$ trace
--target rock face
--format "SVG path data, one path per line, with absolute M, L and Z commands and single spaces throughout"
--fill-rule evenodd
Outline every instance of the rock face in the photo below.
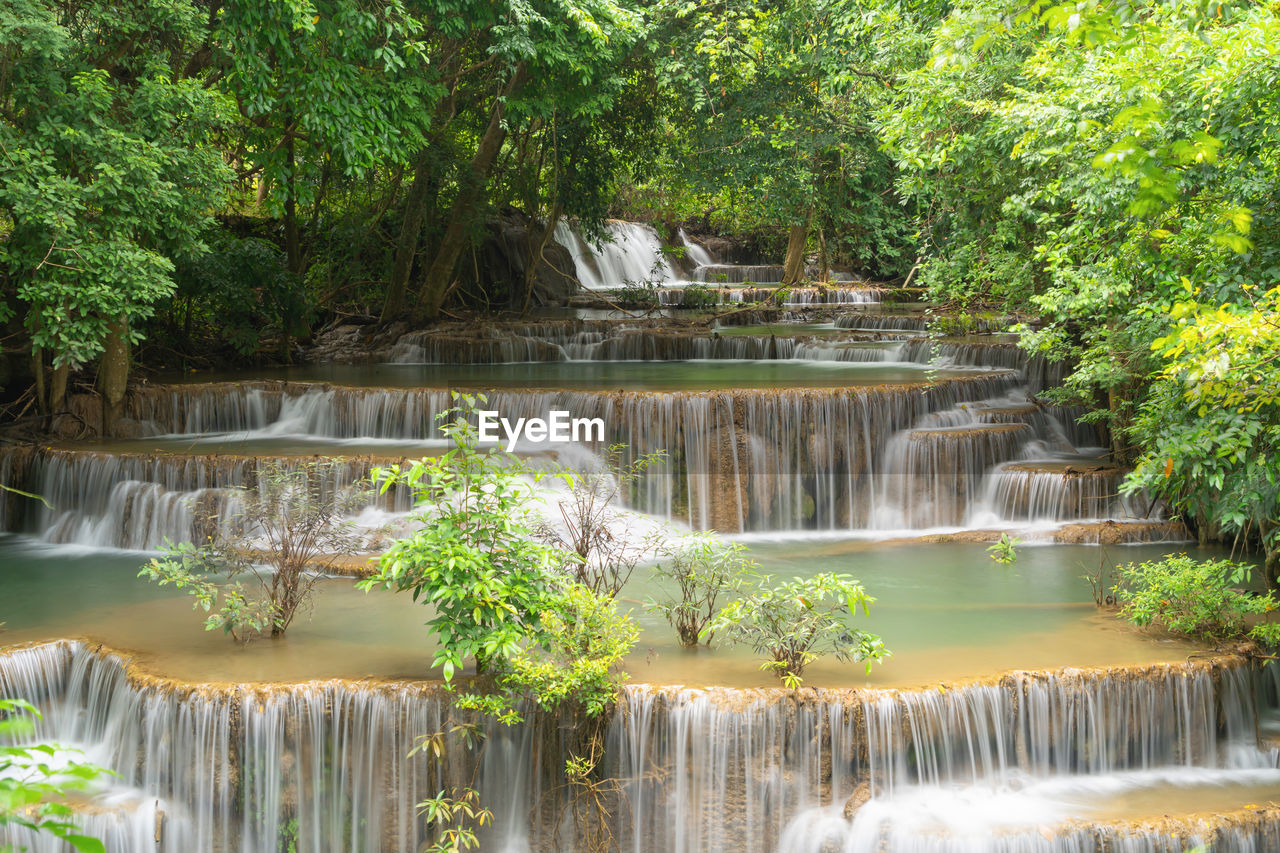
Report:
M 510 209 L 485 223 L 483 237 L 470 254 L 464 256 L 459 269 L 460 290 L 463 301 L 520 307 L 525 301 L 527 267 L 534 243 L 541 238 L 544 223 L 531 219 L 518 211 Z M 547 240 L 538 259 L 532 283 L 533 291 L 531 304 L 538 305 L 565 301 L 578 291 L 573 260 L 568 249 L 552 238 Z
M 858 810 L 872 798 L 872 791 L 870 782 L 864 780 L 857 785 L 849 798 L 846 802 L 843 809 L 843 814 L 846 819 L 852 820 Z

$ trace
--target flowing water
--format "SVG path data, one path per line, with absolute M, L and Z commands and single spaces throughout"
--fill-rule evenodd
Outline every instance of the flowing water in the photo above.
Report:
M 131 393 L 114 437 L 0 449 L 0 480 L 46 498 L 46 503 L 7 493 L 0 516 L 0 696 L 30 698 L 46 713 L 38 735 L 81 751 L 120 774 L 76 807 L 78 822 L 115 852 L 420 851 L 431 835 L 415 804 L 445 789 L 474 786 L 495 816 L 481 849 L 503 852 L 589 850 L 588 831 L 605 829 L 622 851 L 770 853 L 1180 853 L 1205 844 L 1226 853 L 1280 850 L 1280 687 L 1277 670 L 1127 626 L 1094 606 L 1088 575 L 1105 588 L 1115 565 L 1188 548 L 1187 544 L 1076 545 L 1179 537 L 1156 503 L 1121 491 L 1125 471 L 1108 462 L 1082 410 L 1047 405 L 1037 394 L 1061 381 L 1066 367 L 1024 355 L 991 317 L 962 339 L 929 336 L 930 314 L 881 306 L 876 288 L 849 280 L 787 294 L 801 320 L 709 327 L 601 314 L 406 334 L 367 363 L 156 379 Z M 584 722 L 532 712 L 522 726 L 489 728 L 483 748 L 411 753 L 417 739 L 470 718 L 431 677 L 424 608 L 390 592 L 359 593 L 348 578 L 320 578 L 313 606 L 282 638 L 237 647 L 203 627 L 187 596 L 135 578 L 166 541 L 199 540 L 205 524 L 232 523 L 238 488 L 257 488 L 264 465 L 296 468 L 326 456 L 329 489 L 364 481 L 376 467 L 447 450 L 434 420 L 458 389 L 481 390 L 504 417 L 546 417 L 553 409 L 604 422 L 601 440 L 515 446 L 532 464 L 592 467 L 615 442 L 628 454 L 665 453 L 631 488 L 620 529 L 714 530 L 745 543 L 762 570 L 783 578 L 849 572 L 876 598 L 864 627 L 883 636 L 894 655 L 872 669 L 822 659 L 809 666 L 804 689 L 786 692 L 741 648 L 679 649 L 669 628 L 645 603 L 664 594 L 643 563 L 618 598 L 642 626 L 618 708 L 604 721 L 602 816 L 586 808 L 564 776 L 564 760 L 580 743 Z M 723 302 L 762 298 L 779 268 L 726 264 L 683 232 L 675 261 L 648 225 L 610 222 L 607 243 L 591 246 L 564 222 L 556 231 L 589 290 L 652 281 L 664 302 L 679 304 L 690 283 L 706 282 Z M 414 523 L 403 491 L 370 497 L 352 516 L 368 552 L 340 564 L 354 570 Z M 993 563 L 985 544 L 1001 531 L 1024 538 L 1014 565 Z M 65 853 L 54 842 L 3 829 L 0 842 Z M 76 397 L 74 412 L 87 424 L 100 422 L 93 398 Z M 542 490 L 543 511 L 553 523 L 559 492 Z

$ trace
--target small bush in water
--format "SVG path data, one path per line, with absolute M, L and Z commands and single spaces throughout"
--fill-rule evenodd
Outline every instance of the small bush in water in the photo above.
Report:
M 646 608 L 663 615 L 676 631 L 682 646 L 689 648 L 697 646 L 700 641 L 709 645 L 714 632 L 704 630 L 719 610 L 719 602 L 741 589 L 744 581 L 757 565 L 746 556 L 746 549 L 737 543 L 723 543 L 709 534 L 691 534 L 662 549 L 653 571 L 654 576 L 676 586 L 677 593 L 650 600 Z
M 1114 588 L 1123 616 L 1139 626 L 1158 624 L 1170 631 L 1207 641 L 1220 641 L 1241 638 L 1248 635 L 1267 645 L 1274 645 L 1279 630 L 1276 625 L 1262 624 L 1251 630 L 1246 628 L 1246 616 L 1269 613 L 1279 605 L 1271 592 L 1261 595 L 1251 594 L 1238 588 L 1249 580 L 1254 568 L 1247 564 L 1221 560 L 1196 561 L 1184 553 L 1160 560 L 1128 564 L 1118 570 L 1119 581 Z
M 826 573 L 807 579 L 798 578 L 773 586 L 763 584 L 754 592 L 725 606 L 704 629 L 704 633 L 721 632 L 733 642 L 751 646 L 757 654 L 769 657 L 761 668 L 774 672 L 788 688 L 801 686 L 803 671 L 809 663 L 824 655 L 831 655 L 842 661 L 866 661 L 868 673 L 872 663 L 889 655 L 880 637 L 851 625 L 855 610 L 861 609 L 864 616 L 869 614 L 869 606 L 875 599 L 867 595 L 860 583 L 847 575 Z

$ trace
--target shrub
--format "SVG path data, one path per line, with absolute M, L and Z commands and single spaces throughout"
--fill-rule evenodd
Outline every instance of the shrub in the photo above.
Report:
M 560 474 L 569 485 L 568 495 L 557 503 L 564 526 L 562 531 L 546 523 L 538 526 L 538 534 L 547 543 L 572 553 L 577 558 L 570 566 L 571 576 L 579 583 L 600 594 L 614 597 L 628 581 L 639 561 L 655 548 L 654 536 L 636 536 L 629 516 L 614 507 L 621 493 L 630 489 L 645 470 L 662 459 L 662 453 L 646 454 L 628 463 L 623 461 L 624 444 L 610 446 L 603 466 L 584 471 L 566 469 Z
M 1117 571 L 1119 580 L 1114 589 L 1121 606 L 1121 614 L 1136 625 L 1159 624 L 1171 632 L 1207 641 L 1221 641 L 1241 638 L 1247 634 L 1245 619 L 1247 615 L 1268 613 L 1277 607 L 1273 593 L 1254 595 L 1236 588 L 1250 579 L 1253 569 L 1250 565 L 1222 560 L 1196 561 L 1184 553 L 1155 561 L 1128 564 Z M 1254 631 L 1255 638 L 1265 643 L 1275 632 L 1274 626 L 1260 625 Z
M 689 648 L 697 646 L 700 641 L 709 644 L 715 632 L 703 632 L 717 613 L 720 599 L 739 590 L 755 564 L 745 556 L 747 550 L 739 544 L 725 544 L 708 534 L 694 534 L 683 538 L 664 550 L 653 570 L 655 577 L 675 584 L 678 591 L 676 595 L 648 601 L 647 608 L 663 615 L 676 631 L 682 646 Z
M 312 461 L 293 466 L 270 460 L 259 467 L 256 484 L 231 488 L 225 506 L 234 508 L 225 519 L 220 517 L 223 504 L 196 502 L 197 528 L 206 532 L 203 544 L 169 543 L 166 558 L 151 561 L 138 575 L 188 592 L 196 598 L 195 605 L 210 613 L 205 630 L 220 629 L 243 642 L 268 629 L 273 637 L 283 635 L 301 608 L 308 604 L 316 579 L 341 556 L 358 552 L 364 541 L 346 516 L 365 504 L 372 489 L 361 483 L 338 487 L 338 462 Z M 232 577 L 249 576 L 249 588 Z
M 394 542 L 378 561 L 376 574 L 358 583 L 363 590 L 378 586 L 411 592 L 414 600 L 434 607 L 435 615 L 426 625 L 440 644 L 431 666 L 442 668 L 446 682 L 472 658 L 479 672 L 521 651 L 523 641 L 535 631 L 558 581 L 572 557 L 539 541 L 530 515 L 537 473 L 515 456 L 503 451 L 481 452 L 477 431 L 467 417 L 484 398 L 457 394 L 454 407 L 441 413 L 442 431 L 455 445 L 442 456 L 374 471 L 383 491 L 401 483 L 413 492 L 420 530 Z
M 769 658 L 760 668 L 773 671 L 789 689 L 801 686 L 803 672 L 809 663 L 824 655 L 831 655 L 842 661 L 865 661 L 869 673 L 872 663 L 890 654 L 879 637 L 851 625 L 855 609 L 861 609 L 866 616 L 874 599 L 866 594 L 862 586 L 848 575 L 826 573 L 807 579 L 798 578 L 773 586 L 762 585 L 754 592 L 725 606 L 702 631 L 707 633 L 723 631 L 733 642 L 748 645 L 758 654 Z

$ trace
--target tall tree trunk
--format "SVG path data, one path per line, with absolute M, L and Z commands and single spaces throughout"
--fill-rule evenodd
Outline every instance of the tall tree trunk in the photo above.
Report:
M 805 255 L 810 221 L 812 214 L 811 209 L 806 215 L 804 223 L 791 226 L 785 260 L 782 285 L 788 286 L 801 284 L 805 282 Z
M 557 200 L 549 212 L 545 225 L 538 240 L 530 242 L 530 255 L 526 264 L 525 277 L 525 296 L 522 313 L 529 310 L 536 281 L 538 268 L 542 261 L 543 253 L 555 230 L 563 212 L 563 205 Z
M 45 363 L 43 349 L 38 347 L 33 347 L 31 358 L 31 363 L 34 382 L 34 388 L 37 407 L 41 415 L 46 416 L 50 414 L 48 402 Z
M 379 324 L 386 327 L 403 313 L 408 283 L 420 241 L 423 219 L 428 208 L 434 206 L 439 184 L 432 172 L 428 150 L 422 149 L 415 160 L 413 181 L 406 199 L 405 211 L 396 245 L 393 268 L 385 297 Z
M 293 276 L 301 277 L 303 264 L 297 216 L 297 185 L 294 138 L 290 131 L 286 145 L 286 157 L 288 180 L 284 209 L 284 226 L 287 270 Z M 281 321 L 280 355 L 286 364 L 291 362 L 292 331 L 295 319 L 291 308 L 286 305 L 282 312 Z
M 827 283 L 831 279 L 830 270 L 830 261 L 824 229 L 820 227 L 818 230 L 819 248 L 819 274 L 823 283 Z
M 527 72 L 527 65 L 522 61 L 491 107 L 490 121 L 471 163 L 468 173 L 463 176 L 450 213 L 447 227 L 438 249 L 427 272 L 412 315 L 415 323 L 427 322 L 437 317 L 448 291 L 455 267 L 466 242 L 467 225 L 486 187 L 490 171 L 507 135 L 503 122 L 505 104 L 504 99 L 522 86 Z
M 122 412 L 122 405 L 126 391 L 131 359 L 127 318 L 121 313 L 109 326 L 97 374 L 97 389 L 103 399 L 102 420 L 102 435 L 107 436 L 112 434 L 115 424 Z
M 67 389 L 69 374 L 69 365 L 64 365 L 52 369 L 49 387 L 49 412 L 55 417 L 66 409 Z

